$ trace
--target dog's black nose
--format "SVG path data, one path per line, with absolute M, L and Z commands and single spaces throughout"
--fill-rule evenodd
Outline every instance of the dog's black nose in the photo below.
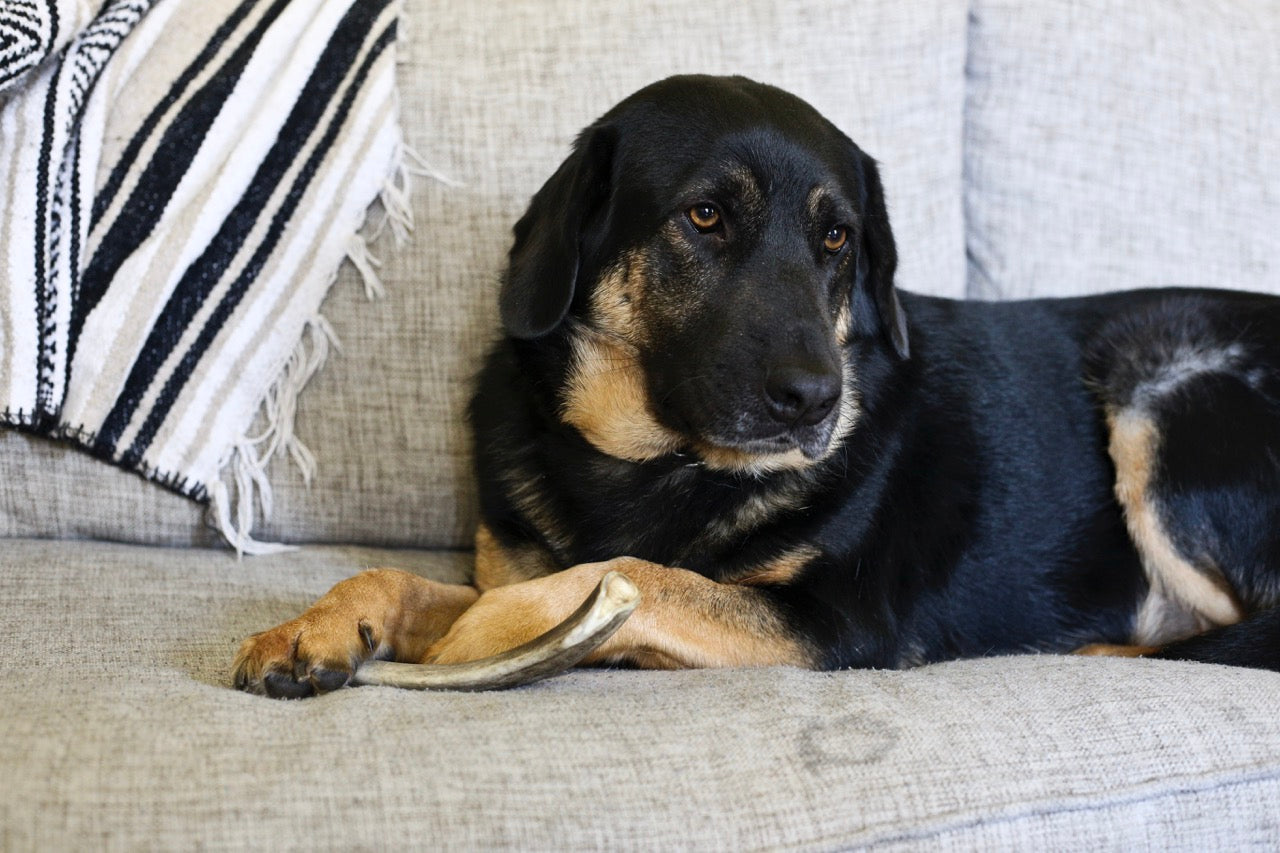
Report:
M 792 364 L 778 367 L 771 371 L 765 382 L 765 397 L 771 413 L 776 420 L 792 426 L 812 426 L 823 420 L 838 403 L 842 387 L 842 378 L 840 373 L 814 366 Z

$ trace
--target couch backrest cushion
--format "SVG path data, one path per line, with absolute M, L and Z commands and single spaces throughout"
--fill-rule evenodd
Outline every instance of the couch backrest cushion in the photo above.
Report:
M 381 247 L 386 298 L 368 305 L 348 268 L 323 309 L 344 345 L 299 400 L 298 433 L 318 457 L 318 476 L 308 489 L 290 464 L 272 464 L 276 515 L 254 531 L 258 538 L 456 547 L 468 545 L 475 517 L 464 409 L 476 366 L 497 330 L 495 295 L 513 223 L 532 194 L 564 157 L 576 132 L 634 89 L 678 72 L 739 73 L 791 89 L 817 106 L 881 162 L 902 259 L 900 282 L 909 288 L 958 297 L 964 290 L 963 225 L 961 215 L 961 143 L 967 3 L 957 0 L 743 3 L 739 0 L 703 0 L 697 3 L 641 0 L 480 3 L 467 0 L 408 0 L 400 80 L 405 135 L 430 166 L 456 183 L 419 178 L 413 205 L 418 226 L 410 244 L 398 250 Z M 197 512 L 179 499 L 85 457 L 19 435 L 4 435 L 0 448 L 0 534 L 81 535 L 178 544 L 208 540 Z
M 1280 291 L 1280 5 L 1272 0 L 1168 0 L 1155 4 L 1124 0 L 975 0 L 968 70 L 965 204 L 971 295 L 987 298 L 1075 294 L 1138 286 L 1197 285 Z

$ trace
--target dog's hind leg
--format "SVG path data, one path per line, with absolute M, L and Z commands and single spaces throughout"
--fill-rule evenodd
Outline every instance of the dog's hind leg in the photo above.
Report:
M 1136 645 L 1154 646 L 1216 626 L 1235 623 L 1244 615 L 1243 607 L 1217 561 L 1186 549 L 1183 519 L 1169 518 L 1170 485 L 1168 481 L 1169 462 L 1178 462 L 1162 450 L 1162 432 L 1159 421 L 1147 412 L 1125 410 L 1109 415 L 1110 451 L 1116 467 L 1116 495 L 1123 509 L 1130 534 L 1140 554 L 1150 586 L 1150 591 L 1139 611 L 1132 636 Z
M 1209 630 L 1233 625 L 1274 607 L 1280 598 L 1280 375 L 1271 348 L 1228 337 L 1175 311 L 1145 315 L 1145 325 L 1131 321 L 1126 336 L 1109 343 L 1113 362 L 1095 374 L 1106 410 L 1110 452 L 1116 468 L 1116 494 L 1150 582 L 1150 592 L 1137 614 L 1132 641 L 1143 646 L 1162 646 Z M 1272 648 L 1262 665 L 1280 666 L 1280 648 Z M 1170 647 L 1160 656 L 1176 656 Z

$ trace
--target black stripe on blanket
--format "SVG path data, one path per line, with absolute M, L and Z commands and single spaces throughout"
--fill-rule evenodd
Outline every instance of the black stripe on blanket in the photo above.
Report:
M 54 365 L 50 349 L 54 340 L 50 327 L 55 304 L 56 293 L 50 278 L 46 239 L 48 233 L 49 209 L 51 205 L 49 171 L 51 164 L 57 117 L 56 106 L 60 87 L 55 82 L 47 92 L 42 119 L 41 146 L 37 169 L 36 214 L 36 242 L 34 261 L 36 323 L 40 338 L 36 354 L 37 393 L 35 403 L 37 414 L 52 416 L 55 402 L 52 398 L 52 372 Z
M 85 321 L 107 292 L 121 266 L 154 230 L 183 175 L 203 143 L 211 126 L 242 76 L 244 69 L 268 28 L 289 4 L 289 0 L 276 0 L 252 31 L 165 130 L 158 146 L 120 213 L 99 242 L 99 247 L 87 264 L 81 280 L 80 297 L 73 307 L 68 344 L 68 362 L 73 360 Z
M 321 142 L 312 153 L 274 218 L 268 233 L 247 266 L 217 306 L 191 346 L 167 380 L 132 444 L 121 459 L 127 465 L 141 459 L 204 354 L 231 315 L 269 257 L 340 130 L 371 67 L 385 49 L 395 41 L 396 25 L 393 21 L 374 44 L 355 76 Z
M 154 0 L 112 0 L 73 42 L 64 61 L 58 67 L 46 94 L 36 185 L 36 241 L 34 257 L 34 274 L 36 294 L 36 318 L 39 340 L 36 356 L 37 380 L 35 407 L 38 422 L 52 424 L 62 402 L 55 380 L 66 377 L 66 365 L 59 375 L 57 357 L 62 346 L 70 356 L 70 346 L 58 339 L 57 308 L 60 300 L 68 305 L 79 292 L 78 263 L 65 261 L 60 237 L 65 234 L 71 191 L 64 181 L 79 174 L 79 127 L 84 108 L 113 52 L 149 10 Z M 72 208 L 69 215 L 72 234 L 79 235 L 80 209 Z M 70 280 L 58 281 L 58 273 L 65 269 Z M 56 169 L 54 182 L 50 184 L 50 169 Z
M 0 74 L 0 88 L 34 67 L 50 52 L 57 37 L 60 21 L 57 0 L 49 0 L 39 3 L 28 0 L 7 0 L 0 12 Z M 47 33 L 41 33 L 42 25 L 48 23 Z
M 247 189 L 204 252 L 185 273 L 153 327 L 113 409 L 98 431 L 94 451 L 109 456 L 119 453 L 117 443 L 187 329 L 253 231 L 277 186 L 315 129 L 365 45 L 371 28 L 390 1 L 358 2 L 347 11 L 302 90 L 276 140 Z M 378 38 L 357 71 L 323 137 L 291 187 L 280 209 L 273 213 L 268 231 L 245 269 L 230 288 L 171 374 L 166 378 L 157 399 L 131 446 L 118 457 L 123 465 L 134 465 L 139 461 L 204 353 L 267 259 L 338 132 L 370 68 L 386 47 L 394 42 L 396 24 L 392 23 Z
M 196 57 L 174 81 L 165 96 L 149 114 L 124 149 L 116 165 L 95 198 L 90 223 L 90 230 L 96 228 L 107 210 L 113 202 L 131 168 L 139 156 L 143 146 L 151 137 L 160 121 L 183 95 L 196 77 L 210 62 L 251 11 L 262 0 L 244 0 L 218 28 L 213 36 Z

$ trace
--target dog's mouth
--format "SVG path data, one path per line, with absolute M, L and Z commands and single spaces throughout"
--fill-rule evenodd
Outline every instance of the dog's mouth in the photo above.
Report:
M 828 457 L 852 425 L 857 411 L 847 363 L 839 374 L 842 380 L 833 390 L 830 382 L 822 382 L 823 393 L 810 393 L 807 400 L 779 400 L 763 382 L 704 381 L 676 383 L 674 392 L 663 393 L 660 387 L 650 391 L 656 417 L 672 434 L 682 437 L 682 451 L 696 455 L 708 468 L 758 474 L 777 470 L 806 468 Z
M 703 383 L 696 388 L 690 383 L 681 387 L 678 394 L 654 394 L 650 399 L 663 402 L 654 409 L 657 419 L 675 436 L 681 436 L 681 452 L 693 455 L 707 468 L 756 476 L 776 471 L 805 469 L 829 457 L 852 428 L 859 409 L 845 366 L 844 372 L 846 380 L 832 402 L 823 406 L 821 412 L 783 413 L 764 404 L 759 388 L 744 389 L 719 388 Z
M 835 418 L 831 417 L 819 425 L 796 428 L 785 428 L 769 435 L 759 436 L 728 435 L 712 433 L 703 436 L 698 443 L 749 455 L 766 456 L 798 452 L 807 458 L 815 461 L 825 454 L 834 430 Z
M 781 470 L 806 468 L 825 458 L 833 449 L 844 419 L 839 408 L 818 424 L 779 428 L 776 424 L 761 424 L 753 429 L 740 421 L 732 428 L 706 429 L 695 432 L 688 447 L 708 468 L 758 474 Z

